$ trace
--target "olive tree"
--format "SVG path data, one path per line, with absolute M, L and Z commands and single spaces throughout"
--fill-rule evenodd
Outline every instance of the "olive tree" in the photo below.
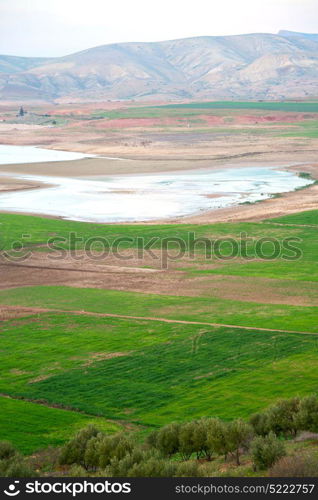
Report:
M 173 423 L 162 427 L 156 434 L 154 440 L 154 436 L 149 437 L 148 443 L 154 443 L 155 447 L 165 456 L 171 457 L 173 455 L 178 452 L 179 448 L 179 436 L 180 424 Z
M 280 400 L 277 404 L 269 408 L 268 413 L 268 419 L 269 429 L 277 435 L 287 436 L 289 435 L 296 436 L 299 424 L 298 419 L 298 415 L 300 407 L 300 399 L 297 397 L 293 398 Z
M 252 426 L 241 419 L 238 419 L 231 422 L 227 425 L 227 432 L 226 434 L 230 452 L 235 453 L 237 465 L 240 465 L 240 457 L 239 459 L 240 452 L 240 448 L 247 447 L 249 442 L 253 436 L 253 430 Z
M 316 395 L 312 395 L 306 397 L 301 400 L 299 406 L 299 410 L 296 419 L 297 426 L 300 430 L 304 430 L 314 432 L 318 432 L 318 398 Z
M 228 425 L 224 422 L 216 418 L 209 419 L 207 437 L 208 446 L 211 453 L 215 453 L 218 455 L 224 455 L 225 461 L 230 450 L 227 429 L 228 431 Z
M 86 469 L 89 467 L 85 462 L 85 455 L 88 442 L 93 438 L 96 438 L 100 431 L 95 427 L 90 425 L 80 431 L 74 438 L 64 445 L 62 449 L 61 454 L 59 460 L 60 464 L 71 465 L 76 464 L 80 465 Z
M 257 436 L 251 443 L 251 452 L 255 468 L 258 469 L 263 470 L 273 466 L 279 459 L 286 455 L 285 447 L 282 441 L 280 441 L 274 433 L 270 432 L 267 436 Z
M 256 435 L 265 436 L 269 433 L 269 416 L 267 412 L 263 412 L 265 413 L 259 413 L 253 414 L 250 418 L 249 422 L 252 426 Z

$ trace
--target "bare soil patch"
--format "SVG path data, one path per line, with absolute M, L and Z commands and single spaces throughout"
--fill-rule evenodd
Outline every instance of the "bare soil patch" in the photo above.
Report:
M 91 365 L 96 362 L 114 358 L 121 357 L 129 356 L 132 352 L 113 352 L 111 353 L 91 353 L 89 357 L 82 365 L 86 367 Z
M 0 305 L 0 321 L 8 320 L 18 318 L 24 317 L 28 315 L 39 314 L 45 312 L 49 311 L 48 310 L 41 308 L 34 308 L 26 307 L 14 306 Z
M 70 255 L 58 261 L 52 260 L 50 254 L 42 252 L 34 252 L 31 258 L 23 263 L 4 262 L 0 263 L 1 282 L 0 289 L 45 285 L 60 285 L 84 288 L 95 288 L 155 294 L 182 296 L 205 296 L 236 300 L 277 304 L 301 305 L 305 306 L 318 305 L 318 289 L 314 282 L 295 282 L 288 280 L 281 280 L 243 276 L 230 276 L 214 274 L 193 275 L 187 272 L 186 268 L 192 268 L 197 265 L 187 255 L 181 260 L 170 262 L 168 269 L 160 269 L 160 251 L 156 250 L 156 260 L 146 254 L 143 259 L 138 258 L 137 250 L 132 259 L 124 261 L 113 256 L 109 256 L 99 261 L 93 260 L 81 253 L 77 253 L 77 261 Z M 202 260 L 198 268 L 202 270 L 212 269 L 217 272 L 219 264 L 212 260 Z M 131 255 L 131 251 L 127 251 L 127 255 Z

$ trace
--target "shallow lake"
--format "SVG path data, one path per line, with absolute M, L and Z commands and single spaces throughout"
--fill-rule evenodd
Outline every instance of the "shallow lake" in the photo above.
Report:
M 158 174 L 113 176 L 89 178 L 71 178 L 10 174 L 11 177 L 49 184 L 51 186 L 38 189 L 0 193 L 0 210 L 58 216 L 72 220 L 96 222 L 122 222 L 143 221 L 175 217 L 232 206 L 242 203 L 260 201 L 279 193 L 287 192 L 311 184 L 311 180 L 302 178 L 291 172 L 267 167 L 256 167 L 193 171 L 181 173 L 168 173 Z M 78 155 L 78 153 L 53 152 L 65 155 L 61 160 L 74 159 L 66 155 Z M 48 156 L 39 161 L 47 161 L 52 151 L 48 151 Z M 81 155 L 82 158 L 89 155 Z
M 63 161 L 81 159 L 87 157 L 91 157 L 96 155 L 92 155 L 75 152 L 70 152 L 55 150 L 51 150 L 40 148 L 33 146 L 22 146 L 0 145 L 0 164 L 12 164 L 31 163 L 46 162 Z

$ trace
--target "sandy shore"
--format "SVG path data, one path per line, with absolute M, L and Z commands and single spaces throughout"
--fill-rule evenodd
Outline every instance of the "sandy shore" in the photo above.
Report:
M 209 158 L 201 158 L 195 155 L 191 158 L 179 159 L 170 158 L 156 159 L 151 156 L 142 159 L 138 158 L 132 159 L 122 158 L 118 159 L 102 158 L 86 158 L 78 160 L 66 161 L 0 165 L 0 173 L 11 174 L 44 175 L 62 177 L 87 177 L 109 175 L 142 174 L 151 174 L 165 172 L 180 172 L 207 168 L 215 169 L 263 166 L 276 166 L 280 167 L 296 165 L 315 165 L 317 158 L 317 150 L 298 151 L 292 150 L 288 152 L 284 151 L 243 153 L 239 154 L 213 155 Z
M 0 176 L 0 193 L 5 192 L 17 191 L 34 189 L 38 189 L 44 187 L 48 187 L 49 185 L 48 184 L 44 184 L 37 182 L 32 182 L 30 181 L 17 179 L 12 177 L 4 176 Z
M 176 160 L 142 160 L 118 159 L 96 158 L 86 158 L 78 160 L 55 162 L 30 163 L 20 164 L 0 165 L 0 172 L 8 174 L 41 175 L 76 178 L 110 175 L 138 174 L 189 170 L 196 168 L 208 168 L 211 162 L 206 160 L 202 161 Z

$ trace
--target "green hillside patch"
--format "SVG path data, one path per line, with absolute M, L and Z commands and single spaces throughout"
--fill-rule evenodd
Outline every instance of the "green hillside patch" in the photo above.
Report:
M 283 133 L 278 134 L 284 137 L 298 137 L 317 138 L 318 136 L 318 120 L 305 120 L 307 121 L 300 122 L 297 124 L 299 128 L 294 131 L 285 132 Z
M 250 228 L 246 233 L 251 240 L 247 245 L 246 252 L 248 258 L 230 259 L 218 259 L 215 266 L 210 269 L 202 269 L 199 264 L 190 271 L 195 274 L 217 274 L 241 276 L 256 276 L 266 278 L 316 282 L 318 278 L 318 263 L 317 258 L 318 248 L 317 229 L 309 226 L 317 223 L 317 212 L 313 211 L 312 213 L 297 214 L 272 220 L 273 224 L 265 222 Z M 260 255 L 255 251 L 257 241 L 263 241 Z M 274 254 L 276 244 L 279 251 L 277 258 Z M 274 255 L 275 258 L 265 258 Z
M 285 216 L 269 220 L 271 222 L 283 224 L 310 225 L 318 225 L 318 210 L 312 210 Z
M 61 445 L 82 428 L 89 424 L 93 424 L 107 432 L 112 433 L 119 430 L 120 426 L 114 423 L 109 422 L 105 419 L 88 416 L 75 412 L 52 408 L 20 400 L 15 400 L 3 397 L 0 397 L 0 410 L 1 414 L 0 429 L 0 440 L 10 440 L 22 453 L 29 454 L 45 447 Z
M 201 328 L 192 325 L 172 324 L 160 322 L 100 317 L 62 313 L 45 313 L 38 316 L 32 316 L 3 322 L 0 337 L 3 355 L 0 372 L 0 392 L 16 393 L 34 385 L 43 380 L 79 367 L 85 373 L 87 368 L 98 362 L 115 358 L 131 356 L 137 351 L 155 345 L 168 342 L 175 337 L 189 339 Z
M 69 311 L 73 310 L 100 313 L 128 315 L 144 317 L 165 318 L 175 320 L 198 321 L 208 323 L 219 323 L 223 324 L 294 331 L 318 333 L 318 306 L 293 306 L 282 304 L 266 304 L 222 299 L 211 297 L 193 297 L 158 295 L 87 288 L 81 289 L 59 286 L 36 286 L 27 288 L 19 288 L 0 291 L 0 304 L 39 307 Z
M 272 261 L 243 261 L 236 263 L 229 263 L 221 265 L 214 269 L 206 269 L 200 270 L 199 267 L 191 270 L 190 274 L 195 275 L 202 275 L 211 274 L 233 276 L 239 276 L 271 278 L 275 279 L 280 276 L 286 280 L 293 280 L 297 288 L 297 281 L 314 282 L 318 282 L 318 262 L 309 262 L 301 259 L 300 261 L 292 262 L 278 260 Z M 316 283 L 314 286 L 317 287 Z
M 205 326 L 107 318 L 75 316 L 70 314 L 42 314 L 38 320 L 34 317 L 6 321 L 1 337 L 2 352 L 1 377 L 1 390 L 15 396 L 44 401 L 115 420 L 120 419 L 151 426 L 208 415 L 214 415 L 227 419 L 248 414 L 264 407 L 278 397 L 309 393 L 318 390 L 316 373 L 318 349 L 318 336 L 305 335 Z M 36 418 L 31 412 L 28 417 L 35 434 L 43 435 L 48 428 L 47 442 L 62 442 L 67 423 L 60 425 L 57 416 L 54 422 Z M 77 426 L 77 418 L 89 418 L 73 412 L 61 412 L 62 417 L 75 419 L 72 425 Z M 31 405 L 43 413 L 47 408 Z M 10 424 L 16 429 L 15 417 Z

